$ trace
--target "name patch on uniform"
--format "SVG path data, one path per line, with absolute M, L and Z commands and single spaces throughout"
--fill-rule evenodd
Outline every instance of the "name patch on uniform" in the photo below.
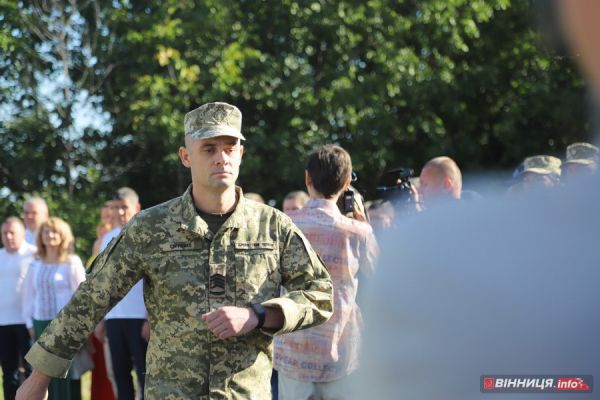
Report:
M 186 250 L 197 250 L 201 248 L 201 244 L 192 242 L 170 242 L 168 243 L 164 243 L 160 244 L 160 248 L 161 252 L 177 251 Z
M 237 249 L 242 249 L 251 250 L 256 249 L 271 250 L 275 249 L 275 244 L 272 242 L 235 242 L 234 244 L 234 248 Z
M 222 298 L 226 296 L 226 264 L 210 264 L 210 271 L 209 280 L 210 284 L 209 289 L 210 298 Z

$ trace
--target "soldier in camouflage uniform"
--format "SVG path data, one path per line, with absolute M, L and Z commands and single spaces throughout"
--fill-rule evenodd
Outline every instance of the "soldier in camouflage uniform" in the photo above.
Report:
M 546 155 L 537 155 L 525 159 L 524 164 L 524 168 L 517 177 L 523 181 L 523 189 L 528 190 L 538 188 L 551 188 L 560 185 L 561 169 L 561 160 L 555 157 Z
M 66 375 L 73 357 L 96 324 L 129 290 L 138 280 L 143 279 L 145 300 L 152 332 L 147 355 L 146 400 L 219 399 L 270 399 L 269 377 L 272 371 L 272 336 L 311 327 L 327 321 L 332 313 L 332 282 L 326 269 L 302 234 L 284 213 L 244 198 L 241 189 L 235 186 L 242 154 L 241 113 L 236 107 L 223 103 L 209 103 L 187 114 L 185 120 L 186 144 L 179 152 L 183 164 L 191 169 L 192 183 L 183 196 L 138 213 L 93 264 L 84 283 L 26 356 L 35 369 L 33 375 L 22 387 L 17 399 L 42 399 L 49 379 Z M 286 287 L 289 293 L 280 298 L 280 286 Z
M 578 178 L 581 178 L 592 174 L 596 171 L 599 153 L 598 147 L 588 143 L 580 143 L 582 142 L 569 145 L 566 150 L 566 160 L 562 165 L 564 181 L 568 183 Z

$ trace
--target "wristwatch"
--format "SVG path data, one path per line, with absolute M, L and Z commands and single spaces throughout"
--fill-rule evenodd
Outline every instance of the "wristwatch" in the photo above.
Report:
M 263 306 L 259 303 L 254 303 L 250 305 L 256 314 L 257 314 L 258 318 L 258 324 L 255 329 L 259 329 L 263 327 L 265 320 L 266 316 L 266 312 Z

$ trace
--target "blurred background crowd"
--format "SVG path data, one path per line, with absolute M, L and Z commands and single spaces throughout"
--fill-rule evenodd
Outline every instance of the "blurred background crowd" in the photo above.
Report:
M 401 226 L 404 218 L 449 203 L 485 202 L 488 196 L 518 197 L 532 190 L 551 196 L 596 173 L 599 150 L 591 141 L 595 109 L 593 97 L 559 33 L 554 1 L 477 0 L 370 2 L 368 6 L 342 1 L 333 3 L 284 1 L 270 7 L 258 7 L 252 2 L 181 2 L 177 1 L 115 2 L 15 2 L 1 0 L 0 38 L 4 51 L 0 66 L 0 215 L 2 223 L 2 262 L 18 264 L 17 287 L 5 288 L 0 326 L 25 325 L 27 338 L 34 339 L 61 308 L 83 278 L 84 269 L 142 206 L 149 207 L 181 194 L 189 183 L 175 154 L 181 140 L 183 114 L 209 100 L 229 101 L 244 111 L 244 134 L 252 138 L 238 183 L 248 198 L 290 212 L 301 208 L 310 198 L 304 190 L 304 161 L 316 146 L 336 142 L 350 153 L 355 175 L 348 197 L 340 196 L 339 209 L 347 216 L 371 225 L 377 237 Z M 85 360 L 92 357 L 96 398 L 109 400 L 118 384 L 130 391 L 143 387 L 143 366 L 136 362 L 148 339 L 144 313 L 139 307 L 130 318 L 139 322 L 134 331 L 140 341 L 134 354 L 124 353 L 123 346 L 111 349 L 105 340 L 110 322 L 95 331 L 79 365 L 56 392 L 59 399 L 80 398 L 79 377 L 92 367 Z M 26 362 L 8 366 L 21 374 L 4 373 L 4 396 L 29 372 Z M 111 366 L 111 356 L 124 355 L 128 383 L 121 382 Z M 21 356 L 30 343 L 26 340 L 1 357 Z M 49 276 L 40 276 L 40 264 L 55 266 Z M 24 295 L 20 304 L 8 302 L 18 292 Z M 46 288 L 59 275 L 63 286 Z M 137 371 L 135 384 L 131 379 L 131 370 Z

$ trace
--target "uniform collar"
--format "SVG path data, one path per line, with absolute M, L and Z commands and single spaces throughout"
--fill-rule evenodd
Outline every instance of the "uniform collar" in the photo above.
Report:
M 209 231 L 208 226 L 204 220 L 198 215 L 193 201 L 192 192 L 192 186 L 191 184 L 181 198 L 181 228 L 185 230 L 192 231 L 205 236 Z M 238 200 L 235 210 L 223 225 L 223 227 L 230 228 L 239 228 L 246 224 L 244 222 L 248 212 L 246 209 L 247 202 L 240 187 L 236 186 L 235 188 Z

